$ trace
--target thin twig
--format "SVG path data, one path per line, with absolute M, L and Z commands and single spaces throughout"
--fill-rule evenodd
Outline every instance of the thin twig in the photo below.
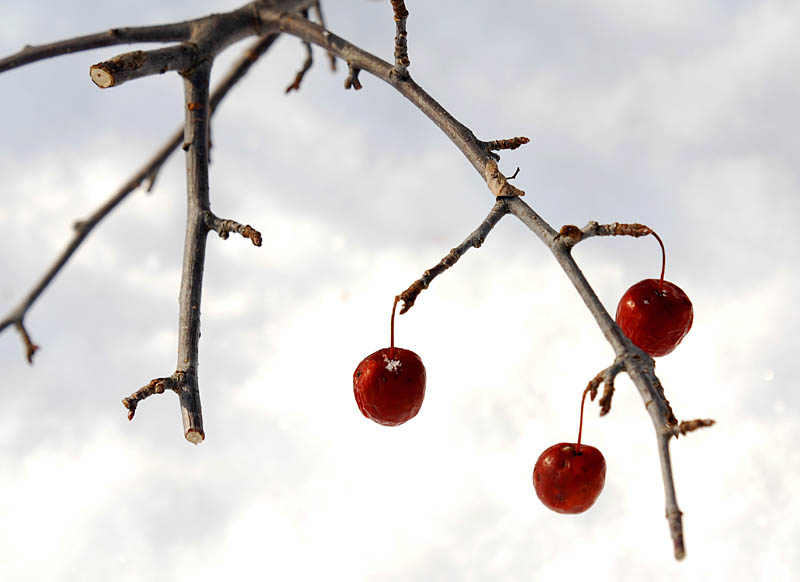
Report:
M 624 361 L 618 357 L 612 365 L 598 373 L 588 384 L 586 390 L 590 392 L 591 401 L 595 399 L 600 384 L 604 383 L 604 391 L 598 403 L 601 409 L 600 416 L 607 415 L 610 409 L 614 391 L 614 381 L 617 375 L 624 370 Z
M 313 54 L 311 44 L 307 42 L 303 42 L 306 49 L 306 58 L 300 70 L 298 71 L 294 80 L 285 90 L 287 94 L 294 90 L 299 90 L 302 81 L 306 73 L 313 66 Z
M 690 432 L 697 430 L 701 428 L 709 427 L 715 424 L 714 419 L 696 419 L 688 421 L 682 421 L 678 424 L 671 427 L 674 436 L 677 438 L 681 435 L 685 435 Z
M 406 8 L 404 0 L 391 0 L 394 13 L 394 18 L 396 25 L 394 56 L 395 60 L 394 71 L 398 77 L 403 78 L 408 76 L 407 70 L 410 65 L 410 60 L 408 54 L 406 25 L 409 14 Z
M 522 136 L 508 139 L 494 140 L 485 143 L 487 150 L 493 151 L 504 150 L 504 149 L 511 150 L 517 149 L 521 146 L 530 142 L 529 138 Z
M 122 400 L 122 404 L 128 409 L 128 421 L 133 420 L 137 406 L 144 399 L 155 394 L 161 394 L 167 389 L 172 390 L 177 392 L 178 387 L 178 383 L 176 375 L 170 377 L 158 378 L 152 380 L 147 384 Z
M 498 199 L 490 212 L 482 222 L 463 242 L 453 249 L 435 266 L 424 272 L 423 276 L 397 296 L 404 302 L 400 314 L 406 313 L 414 304 L 417 297 L 422 290 L 427 289 L 433 279 L 455 264 L 470 248 L 479 248 L 483 243 L 488 235 L 500 220 L 504 216 L 509 212 L 504 199 Z
M 217 232 L 220 238 L 227 239 L 230 232 L 235 232 L 245 238 L 250 239 L 254 246 L 260 247 L 262 243 L 262 236 L 260 232 L 249 225 L 243 225 L 231 219 L 222 219 L 214 215 L 210 210 L 205 212 L 204 218 L 207 227 L 211 230 Z
M 641 237 L 654 234 L 654 231 L 649 227 L 645 225 L 637 223 L 620 223 L 600 224 L 595 221 L 590 221 L 584 228 L 580 228 L 574 225 L 566 225 L 562 226 L 559 232 L 559 243 L 565 245 L 570 248 L 576 245 L 577 243 L 592 237 L 601 236 L 622 236 Z

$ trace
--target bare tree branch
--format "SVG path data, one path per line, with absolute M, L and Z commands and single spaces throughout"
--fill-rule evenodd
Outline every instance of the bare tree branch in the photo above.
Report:
M 181 407 L 185 438 L 198 445 L 205 437 L 203 426 L 197 373 L 200 335 L 200 312 L 205 254 L 208 230 L 205 219 L 206 213 L 210 211 L 208 171 L 209 139 L 209 86 L 211 62 L 207 61 L 198 67 L 183 74 L 186 111 L 184 146 L 186 152 L 187 184 L 187 221 L 179 305 L 178 359 L 176 372 L 182 373 L 177 389 Z
M 131 193 L 143 183 L 148 180 L 152 183 L 157 173 L 169 157 L 183 142 L 183 129 L 179 128 L 152 158 L 97 210 L 87 218 L 77 222 L 73 238 L 48 270 L 17 306 L 0 322 L 0 332 L 10 325 L 15 325 L 22 336 L 26 349 L 26 357 L 31 364 L 33 355 L 38 348 L 31 340 L 23 324 L 24 317 L 35 302 L 65 265 L 93 229 Z M 256 40 L 234 65 L 213 93 L 210 104 L 212 113 L 228 93 L 244 76 L 249 70 L 253 63 L 271 47 L 278 35 L 269 35 Z
M 116 28 L 106 31 L 42 45 L 28 45 L 18 52 L 0 60 L 0 73 L 38 61 L 62 55 L 115 45 L 148 42 L 176 42 L 188 40 L 191 33 L 192 26 L 195 21 L 184 22 L 155 26 Z
M 669 442 L 672 432 L 669 427 L 677 423 L 659 381 L 655 375 L 653 359 L 633 344 L 621 331 L 602 304 L 571 255 L 571 248 L 575 243 L 557 233 L 519 198 L 512 198 L 507 201 L 511 212 L 515 215 L 547 245 L 573 284 L 616 354 L 618 361 L 622 363 L 640 393 L 651 419 L 656 433 L 666 499 L 666 513 L 671 532 L 676 560 L 685 556 L 681 516 L 675 493 L 669 450 Z
M 316 0 L 257 0 L 229 13 L 215 14 L 200 18 L 181 22 L 154 26 L 130 27 L 115 28 L 105 31 L 42 45 L 28 45 L 18 52 L 0 60 L 0 73 L 38 61 L 62 55 L 115 45 L 154 42 L 196 42 L 204 44 L 200 48 L 200 52 L 215 54 L 232 43 L 249 35 L 261 36 L 273 32 L 262 26 L 259 18 L 260 10 L 275 16 L 284 13 L 295 13 L 313 6 Z
M 128 79 L 173 68 L 184 71 L 186 116 L 185 137 L 188 195 L 187 226 L 180 300 L 179 349 L 178 368 L 171 378 L 180 397 L 186 438 L 198 444 L 204 437 L 197 379 L 200 304 L 205 246 L 210 226 L 221 233 L 244 228 L 238 223 L 217 223 L 210 209 L 208 193 L 208 121 L 210 114 L 208 79 L 213 57 L 224 48 L 247 35 L 285 32 L 322 48 L 347 62 L 350 68 L 349 85 L 358 88 L 357 71 L 364 70 L 393 86 L 436 124 L 464 154 L 498 200 L 496 221 L 507 212 L 515 216 L 546 244 L 578 292 L 617 356 L 613 365 L 594 378 L 587 389 L 596 390 L 602 380 L 606 383 L 606 404 L 610 406 L 614 378 L 623 368 L 636 386 L 653 423 L 656 434 L 665 493 L 666 511 L 676 559 L 685 557 L 681 512 L 676 502 L 669 447 L 670 438 L 712 423 L 709 419 L 678 424 L 654 370 L 654 359 L 632 344 L 611 318 L 571 255 L 571 248 L 579 241 L 592 236 L 626 235 L 641 236 L 654 233 L 643 225 L 600 225 L 592 222 L 583 229 L 568 225 L 557 232 L 519 197 L 525 193 L 512 185 L 498 167 L 499 156 L 491 150 L 521 146 L 522 139 L 482 142 L 409 77 L 406 22 L 408 14 L 403 0 L 391 0 L 396 24 L 394 66 L 358 48 L 298 14 L 316 4 L 314 0 L 259 0 L 235 11 L 149 30 L 148 34 L 179 35 L 174 40 L 193 44 L 194 60 L 185 58 L 189 51 L 172 48 L 116 58 Z M 49 50 L 55 54 L 88 48 L 92 42 L 118 43 L 107 36 L 83 37 L 50 49 L 26 49 L 0 62 L 0 71 L 34 60 Z M 420 290 L 429 284 L 434 271 L 442 272 L 460 256 L 455 250 L 416 284 Z M 134 406 L 140 399 L 171 385 L 163 377 L 140 389 L 141 398 L 127 399 Z M 26 309 L 16 309 L 4 324 L 15 323 L 27 338 L 21 321 Z M 470 236 L 463 244 L 463 252 L 484 239 Z M 99 74 L 103 82 L 117 83 L 117 70 L 107 78 Z M 177 60 L 166 63 L 161 56 L 172 51 Z M 413 284 L 406 308 L 413 304 Z

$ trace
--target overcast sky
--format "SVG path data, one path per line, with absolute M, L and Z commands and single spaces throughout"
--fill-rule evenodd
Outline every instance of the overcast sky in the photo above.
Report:
M 204 286 L 200 378 L 207 441 L 196 448 L 183 439 L 178 403 L 173 393 L 147 399 L 129 424 L 120 400 L 151 379 L 174 372 L 185 202 L 182 155 L 170 159 L 150 196 L 138 191 L 98 228 L 25 319 L 39 351 L 31 368 L 13 329 L 0 335 L 0 575 L 2 581 L 211 581 L 236 579 L 386 581 L 609 580 L 790 580 L 800 569 L 798 349 L 800 142 L 800 4 L 791 1 L 735 2 L 472 2 L 407 0 L 411 73 L 421 85 L 483 140 L 529 135 L 531 144 L 502 156 L 501 167 L 527 193 L 526 201 L 555 227 L 592 221 L 646 222 L 666 241 L 668 278 L 687 291 L 695 306 L 695 326 L 678 350 L 658 361 L 657 372 L 679 419 L 714 417 L 719 424 L 672 443 L 678 500 L 683 512 L 688 558 L 674 562 L 652 424 L 632 383 L 621 375 L 609 417 L 589 406 L 583 438 L 603 451 L 608 464 L 606 487 L 593 509 L 579 516 L 559 516 L 540 505 L 530 481 L 535 458 L 552 443 L 575 440 L 581 390 L 614 356 L 589 313 L 544 246 L 512 217 L 506 217 L 485 242 L 432 284 L 397 324 L 397 344 L 420 353 L 428 371 L 428 394 L 419 416 L 399 428 L 380 427 L 361 416 L 352 397 L 352 372 L 362 357 L 388 344 L 391 300 L 476 228 L 494 202 L 481 178 L 439 130 L 392 89 L 362 73 L 363 91 L 344 91 L 345 66 L 331 74 L 320 50 L 299 94 L 283 95 L 305 55 L 298 40 L 282 38 L 224 103 L 214 121 L 210 200 L 216 213 L 260 228 L 265 242 L 260 250 L 238 237 L 210 237 Z M 182 81 L 173 73 L 101 91 L 88 80 L 89 65 L 130 49 L 114 47 L 41 62 L 0 75 L 0 230 L 0 313 L 16 305 L 68 240 L 72 222 L 92 212 L 149 157 L 182 120 Z M 235 0 L 106 2 L 42 0 L 0 7 L 0 53 L 118 26 L 163 23 L 236 8 Z M 659 274 L 661 252 L 652 237 L 642 239 L 593 239 L 578 246 L 574 255 L 610 312 L 630 284 Z M 388 1 L 344 0 L 324 4 L 330 30 L 388 60 L 392 58 L 393 22 Z M 243 47 L 237 44 L 219 59 L 218 76 Z

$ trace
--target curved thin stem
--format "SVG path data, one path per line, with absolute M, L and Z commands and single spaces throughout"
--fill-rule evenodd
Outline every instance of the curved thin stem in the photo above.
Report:
M 585 399 L 587 394 L 591 390 L 588 388 L 583 391 L 581 402 L 580 413 L 579 428 L 577 440 L 576 445 L 576 454 L 581 454 L 581 443 L 583 423 Z
M 662 264 L 659 283 L 659 292 L 663 292 L 663 287 L 665 271 L 665 264 L 666 258 L 665 251 L 665 247 L 662 240 L 657 233 L 654 231 L 650 233 L 655 237 L 659 244 L 661 249 L 662 257 Z
M 390 330 L 390 353 L 389 357 L 392 358 L 394 357 L 395 340 L 395 317 L 397 305 L 400 300 L 400 295 L 394 297 L 394 299 L 391 317 Z

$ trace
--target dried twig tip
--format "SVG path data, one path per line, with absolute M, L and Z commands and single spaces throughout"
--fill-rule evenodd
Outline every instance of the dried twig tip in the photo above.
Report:
M 695 420 L 683 421 L 669 428 L 677 439 L 680 435 L 685 435 L 688 433 L 701 428 L 709 427 L 715 424 L 714 419 L 693 419 Z
M 243 225 L 235 220 L 227 219 L 221 219 L 209 211 L 205 211 L 205 222 L 207 227 L 211 230 L 216 231 L 221 239 L 228 239 L 230 232 L 235 232 L 245 238 L 250 239 L 254 246 L 260 247 L 262 243 L 262 236 L 260 232 L 249 225 Z
M 348 62 L 348 75 L 345 81 L 345 89 L 353 88 L 355 90 L 360 90 L 362 86 L 359 80 L 358 76 L 361 70 Z
M 31 366 L 33 363 L 33 357 L 35 353 L 39 348 L 39 346 L 33 343 L 22 321 L 20 320 L 15 322 L 15 326 L 22 338 L 26 353 L 26 359 Z
M 486 143 L 487 150 L 492 151 L 501 150 L 505 149 L 510 150 L 516 149 L 522 145 L 529 143 L 530 139 L 524 136 L 514 137 L 515 138 L 497 140 L 493 140 Z
M 313 64 L 313 54 L 311 45 L 308 42 L 304 43 L 306 50 L 306 58 L 300 70 L 298 71 L 294 80 L 285 90 L 286 94 L 300 89 L 301 82 L 307 72 Z

